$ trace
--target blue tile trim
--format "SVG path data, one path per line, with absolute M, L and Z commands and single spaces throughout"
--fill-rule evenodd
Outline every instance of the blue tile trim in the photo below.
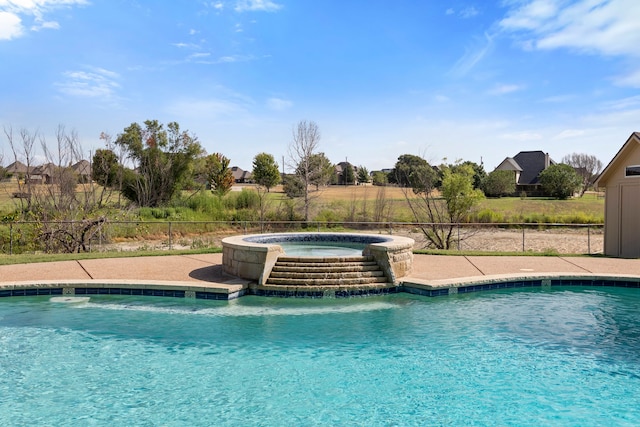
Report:
M 373 296 L 404 292 L 412 294 L 433 297 L 445 296 L 449 295 L 449 288 L 425 289 L 413 287 L 409 283 L 401 286 L 388 288 L 365 290 L 361 289 L 329 291 L 248 290 L 244 290 L 230 294 L 211 292 L 195 292 L 196 299 L 219 300 L 231 300 L 247 294 L 270 297 L 319 298 L 327 297 L 344 298 L 363 296 Z M 185 298 L 185 290 L 170 290 L 123 288 L 106 288 L 78 287 L 74 289 L 76 295 L 128 295 Z M 547 283 L 556 287 L 616 287 L 636 289 L 640 289 L 640 278 L 623 280 L 605 279 L 575 278 L 577 279 L 548 279 Z M 461 294 L 491 290 L 539 287 L 543 286 L 543 280 L 539 279 L 531 280 L 517 280 L 493 283 L 471 284 L 457 287 L 457 292 Z M 51 295 L 63 295 L 63 288 L 30 288 L 26 289 L 0 289 L 0 297 Z
M 360 290 L 355 290 L 339 291 L 335 292 L 335 298 L 346 298 L 358 296 L 366 296 L 385 295 L 389 294 L 398 293 L 400 288 L 398 286 L 393 288 L 370 289 Z
M 330 290 L 307 291 L 299 290 L 266 290 L 258 289 L 250 291 L 252 295 L 270 297 L 293 298 L 322 298 L 327 297 L 342 298 L 346 298 L 364 296 L 371 296 L 384 295 L 403 291 L 401 287 L 391 287 L 393 288 L 369 289 L 338 290 L 334 292 Z
M 550 279 L 550 285 L 568 287 L 574 286 L 581 287 L 616 287 L 640 289 L 640 279 L 634 280 L 593 279 L 584 278 L 582 279 Z M 461 286 L 457 287 L 457 293 L 461 294 L 491 290 L 508 289 L 536 287 L 541 287 L 543 282 L 540 278 L 533 280 L 519 280 L 491 283 Z M 402 291 L 413 294 L 432 297 L 449 295 L 449 288 L 429 289 L 424 289 L 413 287 L 409 284 L 403 284 Z
M 218 293 L 212 292 L 195 292 L 195 298 L 198 299 L 219 300 L 228 300 L 229 298 L 227 294 Z
M 271 297 L 299 298 L 321 298 L 325 297 L 325 292 L 321 291 L 305 291 L 267 290 L 254 290 L 252 295 Z
M 63 295 L 63 288 L 35 288 L 33 289 L 10 289 L 0 290 L 0 298 L 4 297 L 23 296 L 29 296 L 52 295 Z
M 406 285 L 401 288 L 403 293 L 404 292 L 412 294 L 430 297 L 445 296 L 449 295 L 449 288 L 431 289 L 426 289 L 416 288 Z
M 151 296 L 172 297 L 181 298 L 185 298 L 185 291 L 181 290 L 167 290 L 145 289 L 117 288 L 75 288 L 75 295 L 128 295 Z

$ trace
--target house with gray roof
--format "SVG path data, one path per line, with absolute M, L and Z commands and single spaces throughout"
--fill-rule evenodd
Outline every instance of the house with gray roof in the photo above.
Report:
M 334 167 L 336 178 L 335 182 L 340 185 L 353 184 L 358 184 L 358 167 L 353 165 L 346 161 L 337 163 Z M 353 174 L 353 181 L 346 183 L 347 174 L 346 172 L 348 167 L 351 167 Z
M 540 184 L 539 179 L 540 173 L 552 165 L 557 164 L 549 156 L 549 154 L 542 151 L 521 151 L 516 156 L 505 158 L 494 170 L 504 170 L 513 171 L 516 184 L 516 195 L 520 195 L 524 192 L 527 196 L 545 196 Z
M 230 169 L 234 179 L 235 183 L 251 183 L 252 181 L 252 174 L 250 171 L 246 171 L 241 168 L 237 166 L 234 166 L 230 168 Z
M 5 170 L 7 174 L 11 174 L 15 176 L 20 175 L 26 175 L 29 170 L 29 169 L 26 165 L 19 161 L 15 161 L 6 167 Z

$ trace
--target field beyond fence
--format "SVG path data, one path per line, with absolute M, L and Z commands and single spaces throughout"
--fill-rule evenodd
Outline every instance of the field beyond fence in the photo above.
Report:
M 348 232 L 399 235 L 413 238 L 416 242 L 414 249 L 429 249 L 429 245 L 420 228 L 431 225 L 424 223 L 394 222 L 322 222 L 272 221 L 266 222 L 234 221 L 107 221 L 96 235 L 86 242 L 86 250 L 90 252 L 154 251 L 219 248 L 224 237 L 235 235 L 277 232 Z M 453 224 L 452 250 L 483 252 L 515 252 L 557 254 L 599 254 L 603 252 L 603 224 L 547 224 L 513 223 L 493 224 L 477 223 L 471 224 Z M 4 254 L 46 253 L 46 248 L 36 238 L 40 224 L 27 222 L 0 223 L 0 251 Z

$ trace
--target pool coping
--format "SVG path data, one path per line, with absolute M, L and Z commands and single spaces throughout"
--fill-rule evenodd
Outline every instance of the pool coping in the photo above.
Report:
M 435 280 L 423 280 L 409 277 L 395 285 L 381 286 L 342 286 L 294 287 L 270 288 L 256 287 L 254 282 L 239 279 L 223 283 L 210 283 L 149 280 L 127 280 L 123 279 L 101 280 L 45 280 L 0 282 L 0 297 L 52 295 L 124 295 L 157 296 L 198 299 L 231 300 L 247 295 L 290 297 L 331 297 L 336 298 L 362 296 L 372 296 L 393 293 L 405 293 L 433 297 L 503 289 L 569 287 L 575 286 L 586 287 L 611 287 L 640 288 L 640 276 L 631 274 L 567 273 L 527 273 L 525 274 L 506 274 Z

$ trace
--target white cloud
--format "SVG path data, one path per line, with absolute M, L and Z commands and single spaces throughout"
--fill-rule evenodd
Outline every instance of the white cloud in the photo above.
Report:
M 614 110 L 612 111 L 623 110 L 636 109 L 640 107 L 640 95 L 636 95 L 638 96 L 633 96 L 615 100 L 607 102 L 603 104 L 603 109 L 606 110 Z
M 23 30 L 20 17 L 13 13 L 5 11 L 0 11 L 0 40 L 8 40 L 19 37 L 23 34 Z
M 539 49 L 569 48 L 586 53 L 640 57 L 640 22 L 637 18 L 640 14 L 640 3 L 636 0 L 580 0 L 572 2 L 561 2 L 550 0 L 533 0 L 518 8 L 511 10 L 499 25 L 507 31 L 522 32 L 525 38 L 524 44 Z
M 522 132 L 507 133 L 501 134 L 499 138 L 512 141 L 526 142 L 529 141 L 537 141 L 543 139 L 542 135 L 536 132 L 530 131 L 520 131 Z
M 290 108 L 294 105 L 292 101 L 273 97 L 275 98 L 269 98 L 267 101 L 267 106 L 272 110 L 278 111 L 282 111 Z
M 59 29 L 60 27 L 59 23 L 56 21 L 43 21 L 38 23 L 38 25 L 33 25 L 31 28 L 32 31 L 38 31 L 41 29 Z
M 189 59 L 197 59 L 210 57 L 211 54 L 206 52 L 196 52 L 198 53 L 194 53 L 189 56 Z
M 257 11 L 262 11 L 273 12 L 278 10 L 282 8 L 282 5 L 276 3 L 270 0 L 239 0 L 236 4 L 235 10 L 236 12 Z
M 471 6 L 460 11 L 459 15 L 463 18 L 470 18 L 475 16 L 479 14 L 479 12 L 475 7 Z
M 640 70 L 635 70 L 625 75 L 616 76 L 613 80 L 616 85 L 623 86 L 627 87 L 640 88 Z
M 584 136 L 586 134 L 585 130 L 573 129 L 567 129 L 562 131 L 558 134 L 551 138 L 554 140 L 559 140 L 570 139 Z
M 446 15 L 457 15 L 462 18 L 465 19 L 471 18 L 479 14 L 479 10 L 472 6 L 470 6 L 460 10 L 456 13 L 456 10 L 452 8 L 448 8 L 445 12 Z
M 501 84 L 497 85 L 488 91 L 488 94 L 493 95 L 502 95 L 518 91 L 524 89 L 524 86 L 513 84 Z
M 576 98 L 576 96 L 572 94 L 566 94 L 564 95 L 556 95 L 547 97 L 541 100 L 541 102 L 548 103 L 565 103 L 572 100 Z
M 68 7 L 87 4 L 87 0 L 0 0 L 0 40 L 8 40 L 19 37 L 25 34 L 24 28 L 25 20 L 31 21 L 29 28 L 33 31 L 38 31 L 42 29 L 59 29 L 60 25 L 57 21 L 45 19 L 45 15 L 49 15 L 55 10 L 64 7 Z
M 476 64 L 480 62 L 487 54 L 491 50 L 493 43 L 493 39 L 489 34 L 485 33 L 483 41 L 477 46 L 468 50 L 455 64 L 451 72 L 454 76 L 461 77 L 465 75 L 474 68 Z
M 185 117 L 191 119 L 205 119 L 210 120 L 225 117 L 234 117 L 238 114 L 247 111 L 240 103 L 223 99 L 184 99 L 171 103 L 167 110 L 172 116 L 181 117 Z
M 60 92 L 66 95 L 79 97 L 102 98 L 112 98 L 115 94 L 115 92 L 120 86 L 116 80 L 119 78 L 119 74 L 105 69 L 93 67 L 87 67 L 87 70 L 75 71 L 67 71 L 63 73 L 64 81 L 56 84 Z

